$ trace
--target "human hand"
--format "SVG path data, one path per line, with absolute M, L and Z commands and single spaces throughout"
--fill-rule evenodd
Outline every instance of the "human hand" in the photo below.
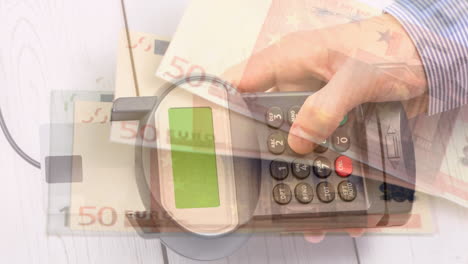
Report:
M 422 63 L 415 46 L 403 27 L 391 15 L 384 15 L 355 23 L 350 23 L 320 30 L 296 32 L 285 36 L 281 40 L 253 55 L 247 61 L 231 68 L 222 76 L 243 92 L 255 92 L 264 91 L 274 88 L 280 91 L 307 91 L 319 79 L 327 83 L 323 88 L 307 98 L 290 130 L 288 141 L 289 145 L 296 153 L 305 154 L 312 151 L 316 143 L 324 141 L 338 126 L 346 114 L 358 105 L 368 102 L 399 101 L 412 102 L 407 104 L 418 109 L 413 111 L 420 112 L 425 109 L 425 94 L 427 90 L 427 82 Z
M 329 233 L 345 233 L 349 235 L 350 237 L 357 238 L 363 236 L 363 235 L 366 231 L 365 229 L 361 228 L 355 228 L 357 229 L 352 229 L 332 230 L 323 230 L 312 232 L 305 233 L 304 236 L 305 240 L 310 243 L 314 243 L 314 244 L 322 242 L 325 238 L 328 232 Z

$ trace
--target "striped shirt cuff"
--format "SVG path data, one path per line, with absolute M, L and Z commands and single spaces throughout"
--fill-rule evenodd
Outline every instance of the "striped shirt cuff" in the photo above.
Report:
M 400 0 L 386 8 L 385 11 L 398 19 L 409 34 L 416 45 L 424 66 L 429 87 L 429 114 L 435 114 L 456 108 L 468 103 L 468 3 L 460 0 Z

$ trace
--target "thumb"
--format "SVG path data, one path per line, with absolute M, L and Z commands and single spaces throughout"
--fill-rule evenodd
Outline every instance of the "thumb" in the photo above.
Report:
M 357 106 L 368 101 L 369 96 L 367 93 L 372 89 L 367 79 L 362 80 L 367 76 L 356 76 L 354 68 L 343 66 L 333 77 L 325 87 L 307 98 L 300 110 L 296 119 L 290 130 L 288 141 L 290 147 L 298 154 L 306 154 L 312 151 L 317 143 L 320 143 L 327 139 L 337 128 L 347 113 Z
M 304 236 L 305 240 L 310 243 L 316 244 L 322 242 L 325 238 L 325 231 L 317 231 L 313 233 L 305 233 Z

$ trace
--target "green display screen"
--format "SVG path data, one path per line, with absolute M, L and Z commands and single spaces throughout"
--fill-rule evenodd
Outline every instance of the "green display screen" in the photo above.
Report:
M 180 209 L 191 208 L 203 208 L 216 207 L 220 206 L 214 134 L 212 108 L 201 107 L 203 108 L 175 108 L 169 109 L 169 119 L 172 163 L 176 208 Z

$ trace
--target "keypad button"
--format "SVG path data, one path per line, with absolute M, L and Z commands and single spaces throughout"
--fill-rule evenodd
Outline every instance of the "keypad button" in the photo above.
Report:
M 275 128 L 280 128 L 283 123 L 284 120 L 283 113 L 282 109 L 278 107 L 271 107 L 267 112 L 266 117 L 266 121 L 269 126 Z
M 348 115 L 345 115 L 345 116 L 342 121 L 341 120 L 339 127 L 340 125 L 340 127 L 345 125 L 348 121 Z
M 272 177 L 278 180 L 283 180 L 288 177 L 289 171 L 289 165 L 286 161 L 280 160 L 275 160 L 271 162 L 270 167 L 270 172 Z
M 306 204 L 310 203 L 313 199 L 314 195 L 312 186 L 306 183 L 299 183 L 295 188 L 295 196 L 297 200 L 301 203 Z
M 353 170 L 353 165 L 352 161 L 349 157 L 343 156 L 339 156 L 335 161 L 335 170 L 337 174 L 338 175 L 342 177 L 347 177 L 352 174 Z
M 310 166 L 308 162 L 304 160 L 298 159 L 296 160 L 294 160 L 292 164 L 292 171 L 295 176 L 300 179 L 304 179 L 308 177 L 310 174 Z
M 291 107 L 288 111 L 288 122 L 291 126 L 294 123 L 299 112 L 300 108 L 300 106 L 295 106 Z
M 317 191 L 316 189 L 317 195 L 318 197 L 321 202 L 328 203 L 332 202 L 335 198 L 335 192 L 334 187 L 331 183 L 325 182 L 321 182 L 317 187 Z
M 276 185 L 273 190 L 273 197 L 276 203 L 281 204 L 279 205 L 284 205 L 289 204 L 292 198 L 292 192 L 289 186 L 285 184 L 281 183 L 277 185 Z
M 339 195 L 343 201 L 350 202 L 356 199 L 357 195 L 357 191 L 355 186 L 356 185 L 349 181 L 343 181 L 339 184 L 338 189 L 338 191 Z
M 325 139 L 321 144 L 317 146 L 314 150 L 315 153 L 323 153 L 327 151 L 329 147 L 329 140 L 327 139 Z
M 332 139 L 332 143 L 335 150 L 339 152 L 343 152 L 347 151 L 350 147 L 351 143 L 351 140 L 349 136 L 345 130 L 343 129 L 338 129 L 333 135 L 331 141 Z
M 313 166 L 313 170 L 315 175 L 320 178 L 326 178 L 331 175 L 332 170 L 331 166 L 333 165 L 331 163 L 327 158 L 323 157 L 319 157 L 314 161 Z
M 271 134 L 268 138 L 268 143 L 267 141 L 269 151 L 274 154 L 279 155 L 283 153 L 285 151 L 286 147 L 286 140 L 284 136 L 279 132 L 278 132 Z

